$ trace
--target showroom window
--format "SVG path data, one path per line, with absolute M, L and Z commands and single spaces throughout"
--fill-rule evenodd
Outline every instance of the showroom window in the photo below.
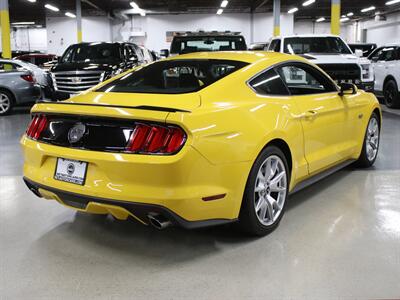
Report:
M 249 84 L 258 94 L 265 95 L 290 95 L 287 89 L 280 76 L 276 72 L 276 71 L 272 69 L 263 73 L 250 81 Z
M 290 64 L 277 68 L 277 71 L 280 75 L 282 79 L 286 84 L 289 90 L 291 95 L 300 95 L 315 94 L 331 92 L 337 91 L 337 90 L 334 84 L 320 72 L 312 67 L 301 63 L 297 63 L 293 64 Z
M 183 60 L 161 61 L 148 65 L 130 73 L 98 89 L 101 92 L 112 92 L 141 93 L 177 94 L 194 92 L 206 87 L 215 82 L 247 65 L 245 62 L 226 60 L 218 60 L 199 59 L 195 60 Z

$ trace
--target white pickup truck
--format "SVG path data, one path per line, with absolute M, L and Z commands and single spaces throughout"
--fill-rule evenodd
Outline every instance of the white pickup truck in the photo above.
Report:
M 330 75 L 333 79 L 339 83 L 346 82 L 353 83 L 358 87 L 367 91 L 373 91 L 374 87 L 374 76 L 372 66 L 369 60 L 358 56 L 353 53 L 349 47 L 339 36 L 331 35 L 313 35 L 299 35 L 274 37 L 269 44 L 268 50 L 271 51 L 300 55 L 308 59 L 317 65 Z
M 379 96 L 383 96 L 386 105 L 390 108 L 400 108 L 400 44 L 395 45 L 390 45 L 376 49 L 367 57 L 372 61 L 375 77 L 375 93 Z

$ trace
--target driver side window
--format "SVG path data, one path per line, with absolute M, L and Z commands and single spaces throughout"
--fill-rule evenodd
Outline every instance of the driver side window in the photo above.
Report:
M 319 71 L 311 66 L 305 64 L 299 63 L 293 63 L 277 68 L 277 71 L 286 85 L 289 90 L 291 95 L 300 95 L 317 94 L 324 93 L 333 92 L 337 91 L 335 85 L 324 75 Z

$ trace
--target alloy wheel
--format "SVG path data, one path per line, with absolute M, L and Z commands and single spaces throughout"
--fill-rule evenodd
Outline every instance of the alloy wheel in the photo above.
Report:
M 390 106 L 393 104 L 395 96 L 396 91 L 395 90 L 394 86 L 389 84 L 386 88 L 385 91 L 385 95 L 384 95 L 386 103 L 387 104 Z
M 259 221 L 266 226 L 272 225 L 279 217 L 282 212 L 285 202 L 287 190 L 287 176 L 285 166 L 281 158 L 275 155 L 271 155 L 262 163 L 257 174 L 255 186 L 255 195 L 254 199 L 255 203 L 255 211 Z
M 10 108 L 11 103 L 9 97 L 6 95 L 2 93 L 0 93 L 0 114 L 3 114 L 7 112 Z
M 373 118 L 370 119 L 367 130 L 366 139 L 366 154 L 369 161 L 373 161 L 376 158 L 378 150 L 379 144 L 379 125 L 377 119 L 373 117 Z

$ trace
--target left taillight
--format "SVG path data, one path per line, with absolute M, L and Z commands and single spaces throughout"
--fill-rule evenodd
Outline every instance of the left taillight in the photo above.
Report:
M 26 134 L 29 138 L 36 140 L 40 138 L 43 131 L 47 128 L 48 124 L 48 120 L 46 116 L 44 115 L 34 115 L 27 129 Z

